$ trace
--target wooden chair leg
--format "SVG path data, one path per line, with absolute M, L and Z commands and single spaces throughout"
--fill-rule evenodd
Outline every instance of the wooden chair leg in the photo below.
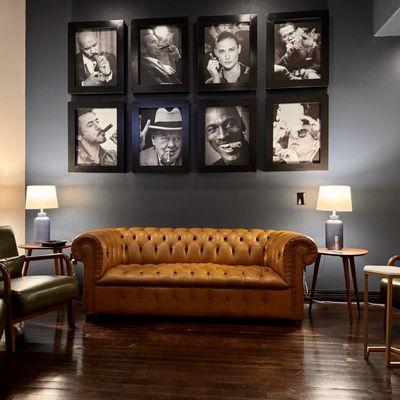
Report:
M 71 329 L 75 329 L 75 304 L 73 300 L 72 300 L 67 307 L 68 320 L 68 324 Z
M 384 314 L 383 322 L 385 333 L 386 331 L 386 323 L 387 307 L 387 301 L 385 301 Z

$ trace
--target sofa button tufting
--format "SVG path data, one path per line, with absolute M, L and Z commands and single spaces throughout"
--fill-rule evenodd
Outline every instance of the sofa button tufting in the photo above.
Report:
M 174 275 L 178 274 L 177 273 L 177 271 L 174 271 Z

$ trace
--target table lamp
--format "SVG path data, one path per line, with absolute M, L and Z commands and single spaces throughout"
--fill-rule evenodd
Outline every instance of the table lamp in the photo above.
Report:
M 50 240 L 50 219 L 43 210 L 53 208 L 58 208 L 58 204 L 56 190 L 55 186 L 34 185 L 36 186 L 27 186 L 26 201 L 25 209 L 40 209 L 37 216 L 34 220 L 34 242 L 41 242 Z
M 340 251 L 343 247 L 343 222 L 341 221 L 336 213 L 337 211 L 352 212 L 351 191 L 350 186 L 321 186 L 320 185 L 316 210 L 323 211 L 333 211 L 326 222 L 325 227 L 326 249 Z

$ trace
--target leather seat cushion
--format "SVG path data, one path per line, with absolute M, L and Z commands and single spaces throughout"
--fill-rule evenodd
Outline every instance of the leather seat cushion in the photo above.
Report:
M 258 288 L 283 290 L 289 288 L 289 285 L 283 280 L 281 276 L 268 267 L 262 266 L 237 266 L 208 263 L 162 263 L 160 264 L 121 264 L 106 271 L 106 273 L 97 281 L 96 285 L 107 286 L 136 286 L 159 287 L 191 287 L 230 288 Z
M 60 303 L 77 297 L 79 293 L 79 286 L 76 277 L 72 276 L 26 276 L 18 278 L 11 279 L 11 296 L 13 317 L 28 315 L 56 305 Z M 3 285 L 0 286 L 0 296 L 3 295 Z
M 400 308 L 400 279 L 393 279 L 393 307 Z M 381 280 L 380 289 L 380 293 L 381 301 L 386 304 L 387 294 L 387 279 L 385 278 Z
M 1 298 L 0 301 L 0 337 L 1 339 L 6 323 L 6 307 L 5 303 Z

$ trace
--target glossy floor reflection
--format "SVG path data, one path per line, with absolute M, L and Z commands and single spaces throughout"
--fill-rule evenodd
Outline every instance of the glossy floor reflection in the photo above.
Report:
M 384 354 L 374 353 L 367 362 L 363 359 L 362 320 L 355 318 L 354 326 L 349 328 L 346 304 L 317 304 L 313 306 L 312 319 L 305 311 L 305 319 L 301 327 L 282 322 L 232 321 L 222 321 L 198 319 L 136 318 L 103 317 L 86 321 L 79 306 L 76 332 L 67 331 L 66 316 L 56 312 L 24 323 L 18 342 L 17 352 L 11 357 L 6 355 L 3 341 L 0 347 L 0 369 L 1 399 L 182 399 L 400 399 L 400 369 L 389 369 L 384 366 Z M 381 306 L 370 306 L 370 340 L 381 341 L 384 337 Z M 400 344 L 400 313 L 394 312 L 393 344 Z

